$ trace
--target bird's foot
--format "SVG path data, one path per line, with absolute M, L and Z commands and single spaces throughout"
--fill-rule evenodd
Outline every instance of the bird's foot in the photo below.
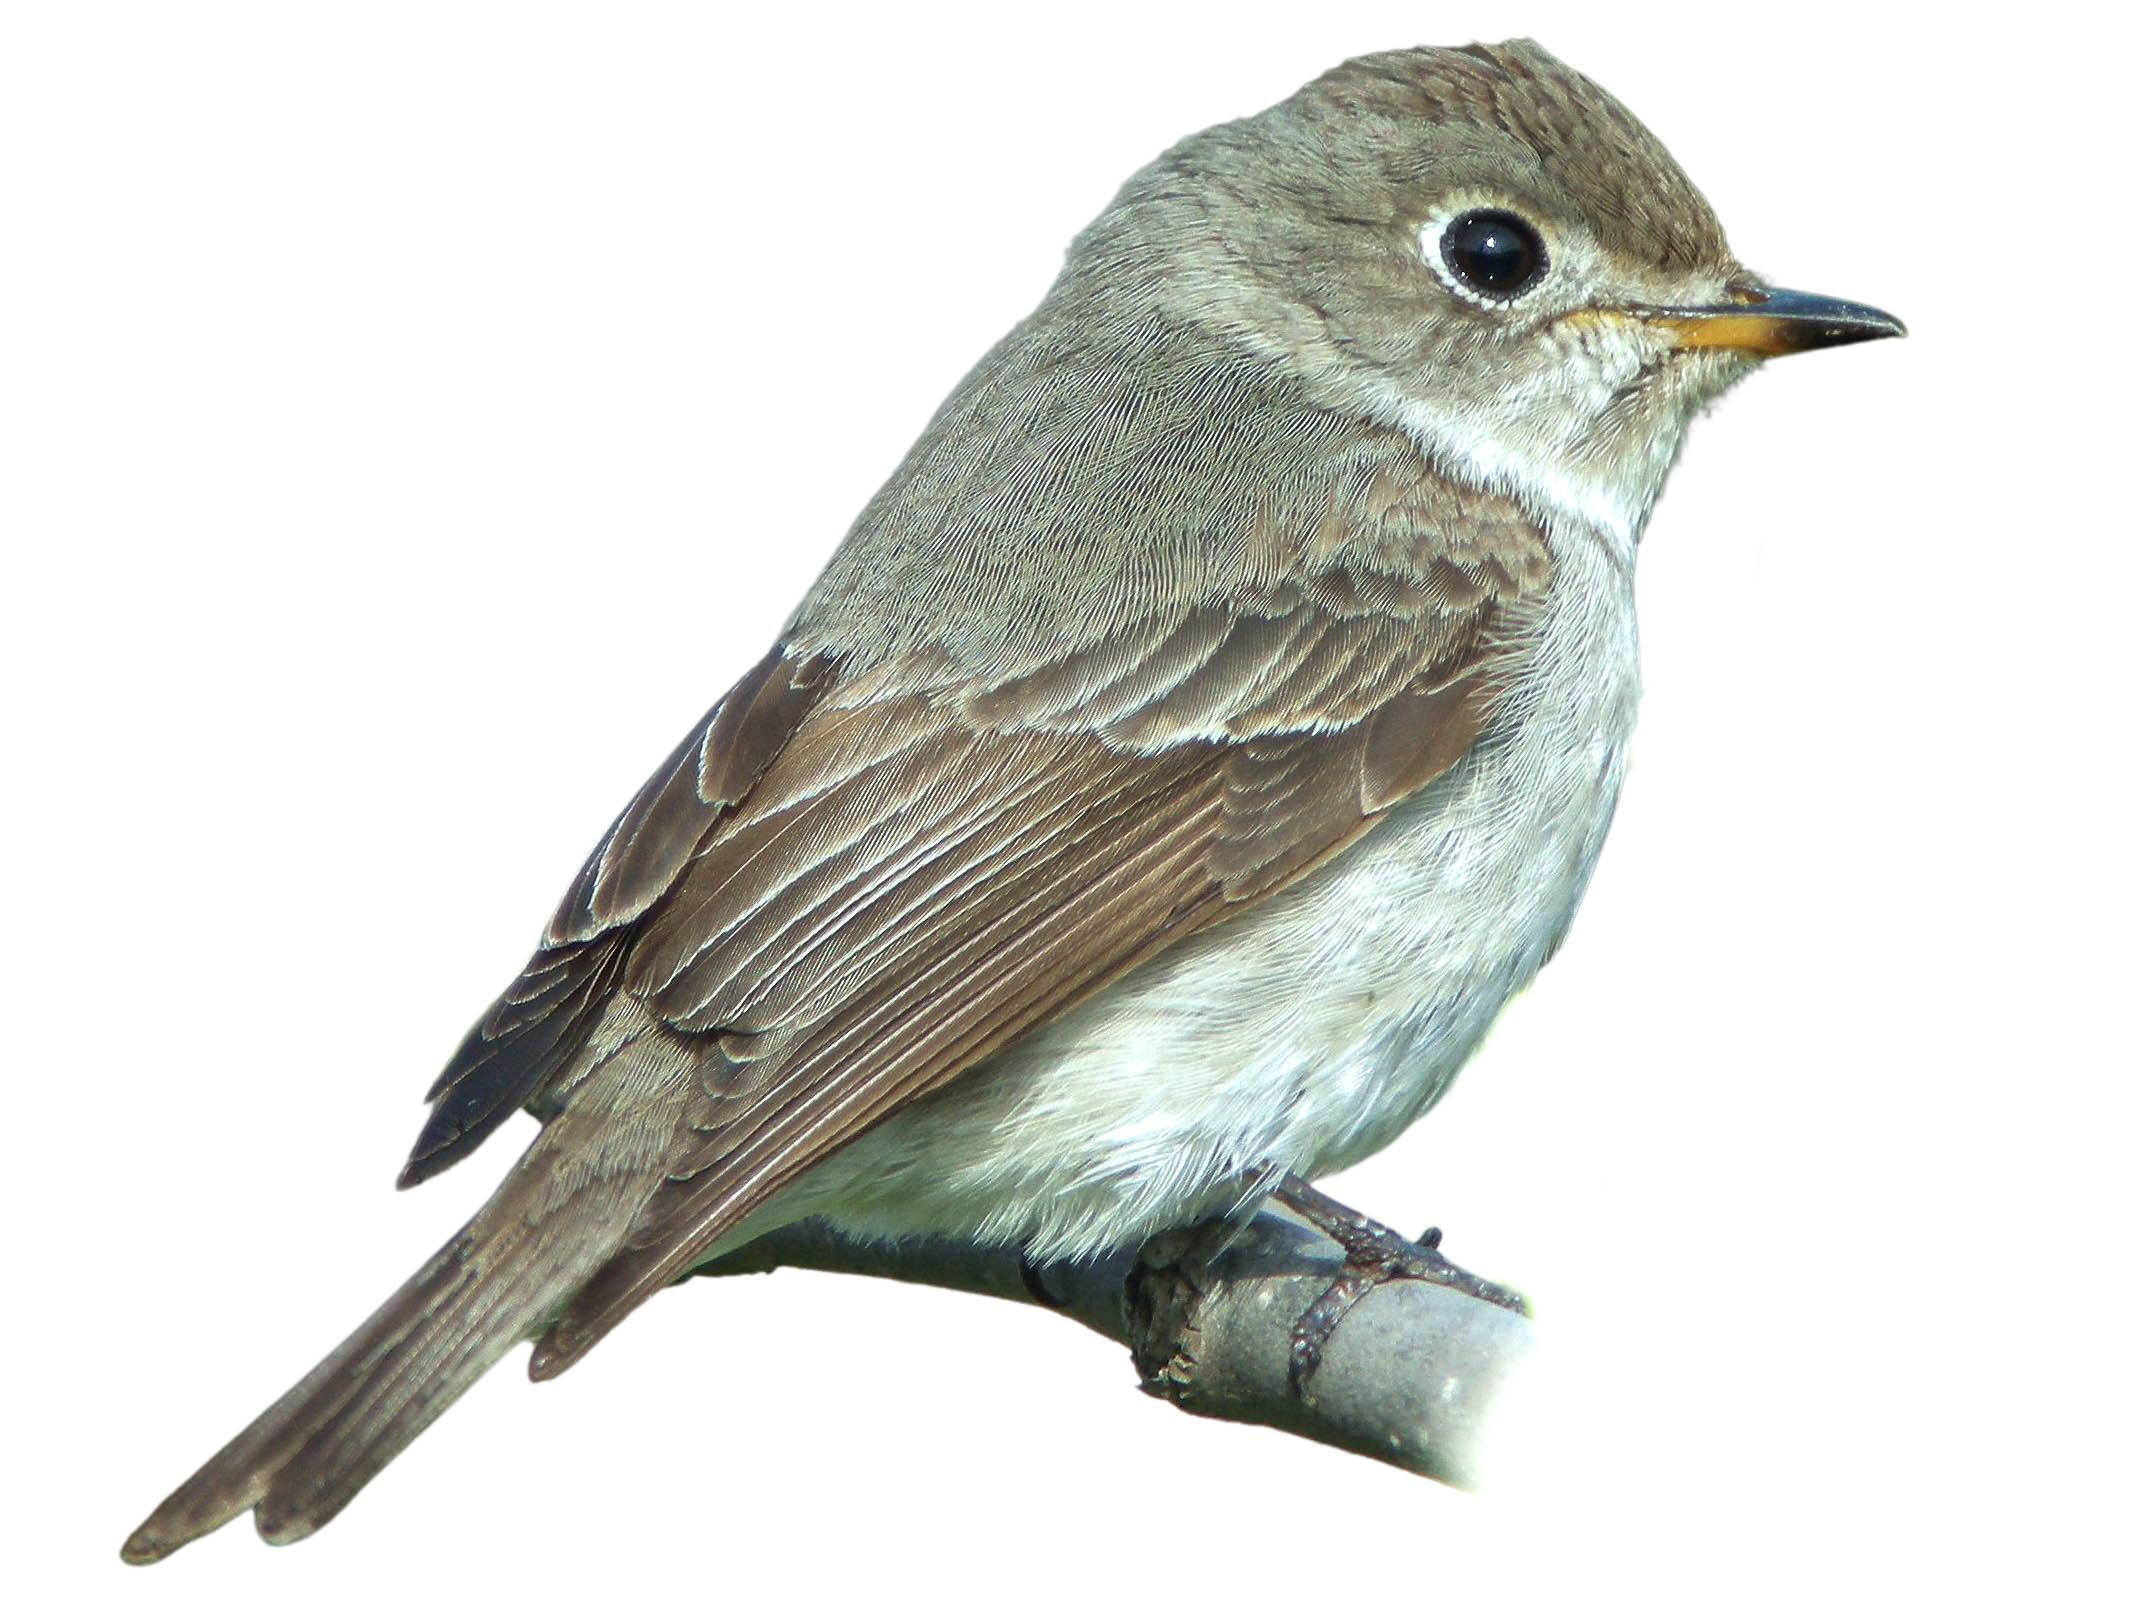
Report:
M 1274 1198 L 1332 1238 L 1344 1253 L 1342 1270 L 1297 1321 L 1292 1332 L 1289 1371 L 1290 1387 L 1299 1398 L 1306 1396 L 1328 1341 L 1350 1309 L 1378 1285 L 1402 1279 L 1436 1283 L 1524 1315 L 1530 1311 L 1523 1296 L 1457 1266 L 1440 1253 L 1441 1231 L 1433 1228 L 1415 1241 L 1328 1197 L 1291 1172 L 1274 1190 Z

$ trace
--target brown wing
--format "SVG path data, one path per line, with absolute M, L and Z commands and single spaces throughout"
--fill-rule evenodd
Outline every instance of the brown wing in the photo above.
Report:
M 542 1106 L 545 1083 L 572 1065 L 618 982 L 640 918 L 667 892 L 714 825 L 746 795 L 816 701 L 829 669 L 824 660 L 788 658 L 778 651 L 769 654 L 700 722 L 643 787 L 591 854 L 555 915 L 544 944 L 514 983 L 470 1032 L 426 1095 L 434 1106 L 400 1177 L 400 1187 L 410 1187 L 456 1163 L 524 1103 Z
M 717 826 L 637 932 L 620 983 L 673 1028 L 707 1041 L 669 1172 L 628 1241 L 539 1344 L 532 1372 L 556 1374 L 806 1167 L 1142 959 L 1279 887 L 1361 836 L 1385 809 L 1441 774 L 1473 745 L 1495 703 L 1499 641 L 1546 577 L 1546 553 L 1532 524 L 1506 506 L 1498 542 L 1355 544 L 1227 601 L 1151 611 L 1064 655 L 992 681 L 934 682 L 927 657 L 852 670 L 826 691 L 729 820 Z

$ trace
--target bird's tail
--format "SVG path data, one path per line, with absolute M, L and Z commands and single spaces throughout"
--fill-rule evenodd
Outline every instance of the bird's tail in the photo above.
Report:
M 359 1490 L 516 1343 L 535 1334 L 617 1246 L 660 1170 L 666 1105 L 644 1065 L 624 1068 L 624 1084 L 639 1086 L 640 1099 L 607 1099 L 596 1089 L 552 1123 L 473 1220 L 323 1361 L 166 1499 L 126 1542 L 121 1555 L 131 1563 L 152 1563 L 253 1507 L 261 1537 L 275 1544 L 299 1540 L 332 1519 Z

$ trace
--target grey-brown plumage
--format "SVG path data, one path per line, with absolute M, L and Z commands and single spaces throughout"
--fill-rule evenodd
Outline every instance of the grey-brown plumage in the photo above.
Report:
M 547 1124 L 490 1203 L 381 1313 L 168 1500 L 127 1545 L 145 1562 L 253 1506 L 270 1540 L 323 1522 L 500 1354 L 532 1336 L 538 1378 L 567 1367 L 651 1293 L 730 1243 L 804 1210 L 865 1233 L 929 1228 L 1086 1253 L 1200 1211 L 1248 1164 L 1317 1170 L 1386 1139 L 1434 1098 L 1496 1009 L 1561 936 L 1612 806 L 1634 681 L 1625 640 L 1628 552 L 1689 418 L 1762 348 L 1690 333 L 1762 303 L 1690 183 L 1626 111 L 1533 45 L 1392 53 L 1343 66 L 1261 116 L 1194 136 L 1137 177 L 1075 246 L 1048 299 L 964 381 L 860 520 L 779 641 L 644 786 L 577 877 L 536 955 L 442 1073 L 405 1184 L 448 1167 L 523 1106 Z M 1553 265 L 1529 300 L 1475 297 L 1426 248 L 1437 219 L 1490 201 L 1535 220 Z M 1385 920 L 1392 974 L 1369 989 L 1308 961 L 1236 999 L 1245 957 Z M 1428 878 L 1387 913 L 1339 885 L 1391 863 Z M 1113 1118 L 1153 1099 L 1174 1103 L 1170 1125 Z

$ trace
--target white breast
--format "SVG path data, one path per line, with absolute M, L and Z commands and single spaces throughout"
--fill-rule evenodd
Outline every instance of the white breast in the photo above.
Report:
M 1138 1239 L 1199 1209 L 1246 1169 L 1266 1161 L 1314 1175 L 1339 1168 L 1389 1142 L 1441 1094 L 1511 994 L 1529 980 L 1562 937 L 1596 860 L 1619 787 L 1639 686 L 1628 555 L 1589 531 L 1574 530 L 1557 543 L 1556 580 L 1528 668 L 1474 754 L 1333 861 L 1268 903 L 1198 935 L 1022 1041 L 992 1064 L 894 1118 L 819 1168 L 785 1199 L 783 1216 L 819 1214 L 858 1234 L 936 1233 L 1027 1243 L 1041 1257 L 1093 1252 Z

